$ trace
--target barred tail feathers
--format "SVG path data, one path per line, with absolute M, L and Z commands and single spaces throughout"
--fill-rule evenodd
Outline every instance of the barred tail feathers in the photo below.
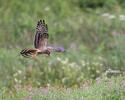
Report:
M 33 57 L 37 55 L 37 53 L 38 53 L 36 49 L 23 49 L 20 53 L 21 55 L 27 58 Z

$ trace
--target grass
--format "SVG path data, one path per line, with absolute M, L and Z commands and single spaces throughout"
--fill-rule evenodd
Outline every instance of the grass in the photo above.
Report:
M 0 40 L 1 40 L 0 45 L 0 99 L 11 100 L 23 99 L 42 100 L 46 100 L 53 99 L 57 100 L 60 98 L 61 100 L 68 99 L 70 100 L 71 98 L 80 100 L 84 99 L 90 100 L 94 99 L 99 100 L 121 100 L 125 99 L 124 92 L 124 77 L 119 75 L 120 73 L 124 72 L 125 68 L 125 52 L 124 54 L 125 47 L 124 43 L 125 39 L 125 19 L 124 6 L 124 2 L 120 5 L 120 1 L 116 1 L 110 0 L 104 2 L 104 6 L 100 9 L 100 1 L 96 0 L 90 3 L 89 0 L 76 0 L 78 1 L 66 0 L 63 1 L 59 0 L 30 0 L 26 1 L 22 0 L 21 1 L 13 0 L 10 1 L 0 0 Z M 24 58 L 20 55 L 20 51 L 25 48 L 33 48 L 33 40 L 35 32 L 35 28 L 38 20 L 45 19 L 47 24 L 48 24 L 50 37 L 48 43 L 53 45 L 62 46 L 67 50 L 67 53 L 60 54 L 56 53 L 52 53 L 50 57 L 39 56 L 34 59 L 28 59 Z M 85 8 L 92 4 L 98 7 L 92 8 Z M 108 74 L 107 76 L 102 77 L 104 73 L 110 72 L 114 72 Z M 115 72 L 119 72 L 119 74 L 115 73 Z
M 90 100 L 94 99 L 97 100 L 121 100 L 125 99 L 124 92 L 125 94 L 125 79 L 124 74 L 117 77 L 113 77 L 110 79 L 104 76 L 99 78 L 96 78 L 96 80 L 94 84 L 90 84 L 90 82 L 87 82 L 84 84 L 79 88 L 72 89 L 70 88 L 51 87 L 44 87 L 34 88 L 30 86 L 26 86 L 22 87 L 23 86 L 17 85 L 13 86 L 13 87 L 10 91 L 7 87 L 0 89 L 0 100 L 34 100 L 68 100 L 66 99 L 71 100 Z
M 47 86 L 48 83 L 51 86 L 70 87 L 78 87 L 85 82 L 90 79 L 94 79 L 99 76 L 101 75 L 103 63 L 104 59 L 100 56 L 97 56 L 96 59 L 91 57 L 91 61 L 88 61 L 89 57 L 87 55 L 83 56 L 83 59 L 85 60 L 79 59 L 81 60 L 76 59 L 79 58 L 79 54 L 78 56 L 73 56 L 72 53 L 60 54 L 53 53 L 51 56 L 52 57 L 47 57 L 41 56 L 37 57 L 37 60 L 31 59 L 27 59 L 22 57 L 18 52 L 16 53 L 15 54 L 15 50 L 11 49 L 7 50 L 3 49 L 5 50 L 0 50 L 1 52 L 0 58 L 1 60 L 1 66 L 3 66 L 0 73 L 1 75 L 1 79 L 6 77 L 7 78 L 3 81 L 2 79 L 0 82 L 2 83 L 1 86 L 11 87 L 11 85 L 18 84 L 22 85 L 29 84 L 35 86 L 42 86 L 40 85 Z M 78 63 L 73 62 L 76 60 L 78 60 L 78 62 Z M 21 50 L 18 47 L 17 51 Z M 74 54 L 77 51 L 73 51 Z M 11 56 L 9 55 L 11 52 Z M 17 60 L 14 62 L 12 61 Z

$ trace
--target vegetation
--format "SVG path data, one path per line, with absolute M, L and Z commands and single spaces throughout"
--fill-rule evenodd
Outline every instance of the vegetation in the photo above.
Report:
M 59 0 L 19 0 L 21 1 L 13 0 L 0 0 L 0 64 L 0 87 L 4 97 L 10 94 L 4 93 L 7 88 L 13 92 L 12 96 L 16 96 L 20 98 L 19 96 L 23 97 L 26 92 L 28 94 L 28 88 L 19 90 L 19 92 L 24 93 L 24 94 L 18 95 L 18 92 L 15 93 L 14 86 L 28 87 L 33 87 L 35 91 L 39 92 L 40 87 L 51 87 L 74 88 L 78 88 L 87 82 L 87 83 L 92 85 L 92 87 L 88 87 L 89 91 L 84 93 L 85 90 L 83 89 L 79 91 L 77 90 L 72 93 L 73 96 L 74 94 L 80 97 L 83 93 L 83 97 L 86 97 L 91 100 L 93 97 L 85 96 L 92 94 L 98 89 L 97 95 L 95 93 L 95 99 L 100 92 L 104 95 L 100 98 L 108 98 L 107 95 L 108 93 L 104 86 L 108 86 L 108 84 L 102 81 L 102 84 L 98 85 L 94 82 L 97 77 L 102 77 L 105 73 L 107 77 L 120 75 L 125 69 L 125 47 L 124 43 L 125 39 L 125 13 L 124 11 L 125 1 L 121 0 L 64 0 L 63 1 Z M 20 55 L 20 51 L 25 48 L 33 48 L 33 42 L 37 21 L 41 19 L 45 19 L 49 29 L 49 35 L 50 35 L 48 43 L 53 45 L 62 46 L 67 49 L 67 53 L 61 54 L 56 53 L 52 53 L 50 57 L 39 56 L 34 59 L 30 58 L 30 59 L 25 58 Z M 117 97 L 109 98 L 114 100 L 119 97 L 120 100 L 124 97 L 121 93 L 118 97 L 114 93 L 119 91 L 119 89 L 115 89 L 113 88 L 110 95 L 114 95 Z M 117 84 L 121 85 L 120 81 L 121 77 L 119 77 L 115 80 L 119 80 Z M 98 90 L 100 86 L 102 86 L 103 90 Z M 119 87 L 124 94 L 123 88 Z M 61 94 L 56 92 L 58 97 Z M 114 78 L 109 81 L 114 82 Z M 46 98 L 51 98 L 47 97 L 43 96 Z M 73 89 L 70 90 L 73 91 Z
M 35 88 L 28 86 L 23 87 L 19 85 L 20 86 L 15 85 L 12 90 L 8 90 L 7 88 L 2 88 L 0 92 L 0 100 L 3 100 L 3 97 L 6 100 L 15 100 L 19 99 L 28 100 L 68 100 L 85 100 L 83 99 L 90 100 L 94 99 L 99 100 L 123 100 L 125 98 L 124 94 L 125 92 L 124 87 L 125 89 L 125 77 L 123 76 L 117 77 L 113 77 L 110 79 L 105 78 L 104 76 L 100 78 L 96 78 L 96 80 L 95 84 L 91 85 L 87 83 L 83 84 L 80 88 L 76 89 L 72 89 L 66 88 L 68 89 L 56 87 L 49 87 L 45 88 L 41 87 L 39 88 Z

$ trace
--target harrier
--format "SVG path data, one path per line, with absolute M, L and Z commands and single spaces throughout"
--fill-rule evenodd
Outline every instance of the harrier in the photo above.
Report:
M 47 42 L 49 37 L 47 23 L 46 25 L 44 20 L 39 20 L 41 21 L 38 21 L 36 28 L 36 32 L 34 41 L 34 45 L 35 49 L 24 49 L 20 52 L 22 56 L 29 58 L 32 57 L 36 56 L 40 54 L 45 54 L 49 56 L 50 56 L 50 52 L 52 51 L 61 52 L 66 52 L 66 51 L 63 47 L 53 46 L 47 46 Z

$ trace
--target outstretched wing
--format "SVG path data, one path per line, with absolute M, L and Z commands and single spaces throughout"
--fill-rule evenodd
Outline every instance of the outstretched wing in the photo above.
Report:
M 49 37 L 47 23 L 46 25 L 44 20 L 40 20 L 40 22 L 39 20 L 36 28 L 36 31 L 34 43 L 34 47 L 37 49 L 40 49 L 41 50 L 46 47 L 47 42 L 48 38 Z
M 47 46 L 47 49 L 50 51 L 62 52 L 66 52 L 66 51 L 63 47 L 57 46 Z

